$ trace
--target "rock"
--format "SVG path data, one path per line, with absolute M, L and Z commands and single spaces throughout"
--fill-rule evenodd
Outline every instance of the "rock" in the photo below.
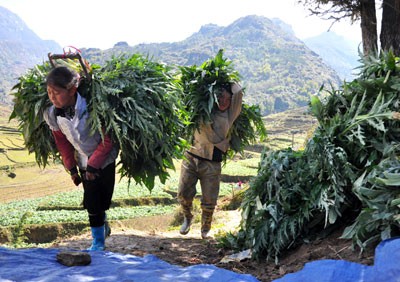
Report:
M 62 251 L 58 253 L 56 257 L 58 262 L 66 266 L 80 266 L 87 265 L 91 263 L 91 257 L 88 253 L 82 252 L 66 251 Z

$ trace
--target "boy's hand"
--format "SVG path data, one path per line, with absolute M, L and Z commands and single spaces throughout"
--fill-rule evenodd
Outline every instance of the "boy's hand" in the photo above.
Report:
M 81 178 L 78 173 L 74 173 L 76 174 L 72 174 L 71 177 L 72 180 L 77 187 L 82 181 Z

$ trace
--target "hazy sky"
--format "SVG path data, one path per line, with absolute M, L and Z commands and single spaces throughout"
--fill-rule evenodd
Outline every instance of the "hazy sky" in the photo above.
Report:
M 182 0 L 71 0 L 0 0 L 0 6 L 4 7 L 16 14 L 42 39 L 52 39 L 59 43 L 62 47 L 71 45 L 80 48 L 96 47 L 103 49 L 111 48 L 114 44 L 120 41 L 125 41 L 130 45 L 135 45 L 140 43 L 167 42 L 173 42 L 183 40 L 199 30 L 201 26 L 212 23 L 221 26 L 227 26 L 239 18 L 249 15 L 265 16 L 271 19 L 276 17 L 291 25 L 298 37 L 302 39 L 319 34 L 329 29 L 331 22 L 322 20 L 315 16 L 310 16 L 306 9 L 295 0 L 204 0 L 200 1 Z M 361 33 L 359 23 L 351 25 L 348 21 L 333 25 L 331 31 L 360 43 Z

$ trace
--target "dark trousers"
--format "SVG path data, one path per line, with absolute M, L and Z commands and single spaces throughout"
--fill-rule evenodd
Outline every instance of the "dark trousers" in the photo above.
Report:
M 82 178 L 83 182 L 84 194 L 83 204 L 85 209 L 87 209 L 89 216 L 89 222 L 91 227 L 96 227 L 104 225 L 105 215 L 105 211 L 109 209 L 111 204 L 111 201 L 113 194 L 115 182 L 115 161 L 103 169 L 99 170 L 99 175 L 96 179 L 91 181 L 85 179 L 84 175 L 85 171 L 81 171 Z

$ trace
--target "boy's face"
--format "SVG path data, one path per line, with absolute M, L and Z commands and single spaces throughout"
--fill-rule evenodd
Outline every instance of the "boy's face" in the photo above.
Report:
M 218 99 L 218 109 L 221 111 L 225 111 L 230 107 L 232 96 L 227 90 L 223 89 L 221 94 Z
M 57 108 L 62 108 L 74 105 L 75 103 L 75 97 L 76 87 L 73 87 L 68 90 L 63 88 L 52 85 L 47 85 L 47 90 L 49 98 L 53 105 Z

